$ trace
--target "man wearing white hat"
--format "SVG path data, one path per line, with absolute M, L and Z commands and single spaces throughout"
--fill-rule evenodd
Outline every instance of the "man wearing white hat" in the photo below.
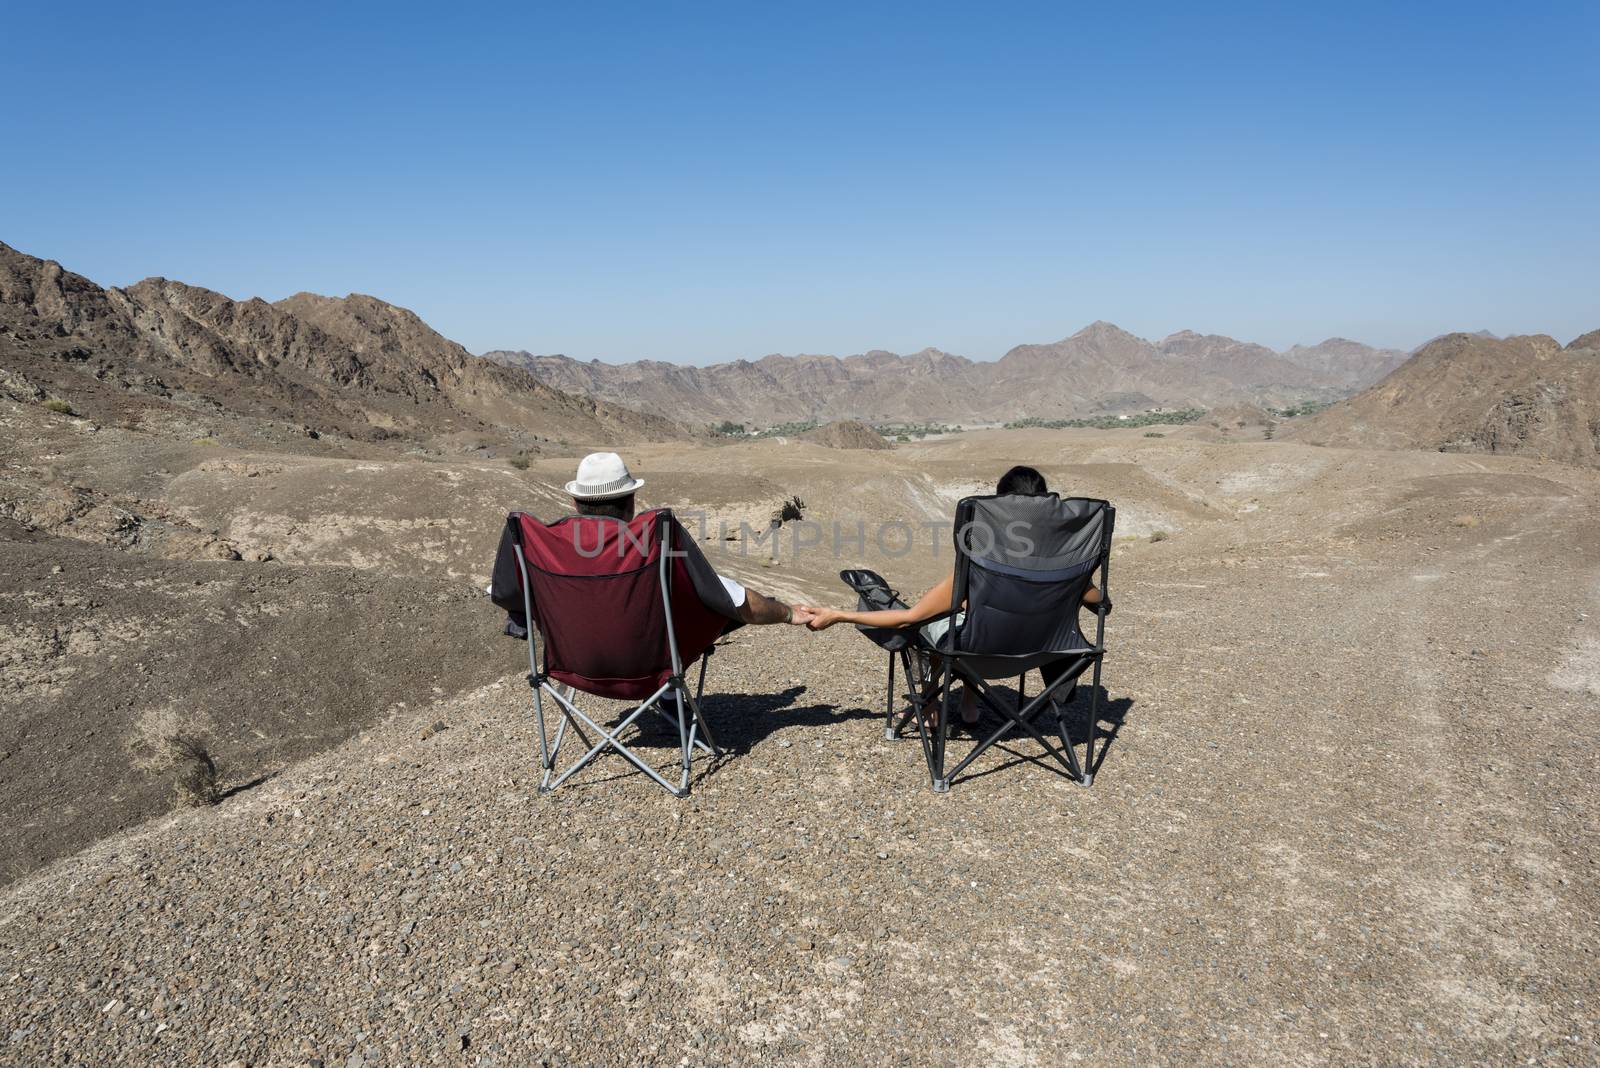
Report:
M 685 557 L 700 600 L 710 608 L 746 624 L 759 625 L 789 623 L 803 626 L 811 617 L 811 609 L 802 605 L 791 606 L 714 572 L 697 551 Z M 574 479 L 565 485 L 578 514 L 607 516 L 627 522 L 635 515 L 635 494 L 646 482 L 633 476 L 620 456 L 612 451 L 587 454 L 580 462 Z M 526 636 L 526 621 L 516 600 L 520 596 L 514 558 L 503 541 L 490 590 L 493 599 L 508 609 L 506 633 L 519 638 Z

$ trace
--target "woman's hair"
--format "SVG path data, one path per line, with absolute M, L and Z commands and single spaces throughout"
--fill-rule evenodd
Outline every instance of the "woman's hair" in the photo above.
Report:
M 1043 496 L 1049 493 L 1044 476 L 1033 467 L 1019 465 L 1011 468 L 999 480 L 996 491 L 997 495 L 1010 495 Z

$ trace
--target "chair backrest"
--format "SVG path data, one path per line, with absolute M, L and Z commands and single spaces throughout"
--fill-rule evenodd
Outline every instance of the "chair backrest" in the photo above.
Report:
M 1104 586 L 1116 510 L 1105 500 L 1050 495 L 968 496 L 957 504 L 955 523 L 956 560 L 954 601 L 966 605 L 964 622 L 948 632 L 943 647 L 968 658 L 969 668 L 989 677 L 1016 674 L 1066 654 L 1091 648 L 1079 627 L 1079 603 L 1098 569 Z
M 637 701 L 648 696 L 700 656 L 729 621 L 702 605 L 695 592 L 678 547 L 686 536 L 667 508 L 643 512 L 628 521 L 602 516 L 574 515 L 547 524 L 522 512 L 510 516 L 524 573 L 530 624 L 543 640 L 543 671 L 551 677 L 600 696 Z

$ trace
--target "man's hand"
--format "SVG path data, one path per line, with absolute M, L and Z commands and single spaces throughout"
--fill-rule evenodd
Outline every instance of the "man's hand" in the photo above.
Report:
M 817 610 L 812 606 L 800 602 L 791 606 L 791 617 L 788 621 L 794 625 L 810 625 Z

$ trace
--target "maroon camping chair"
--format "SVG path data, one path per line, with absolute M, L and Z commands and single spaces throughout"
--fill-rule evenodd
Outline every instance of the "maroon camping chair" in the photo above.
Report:
M 688 796 L 692 757 L 697 749 L 717 757 L 721 755 L 699 705 L 708 654 L 731 620 L 701 603 L 686 564 L 686 555 L 699 550 L 667 509 L 655 509 L 627 521 L 605 516 L 570 516 L 548 524 L 522 512 L 510 516 L 528 628 L 529 675 L 539 727 L 544 774 L 540 792 L 552 791 L 610 747 L 678 798 Z M 677 724 L 681 755 L 681 778 L 676 786 L 620 740 L 621 733 L 647 712 Z M 636 704 L 609 730 L 575 704 L 576 692 Z M 588 749 L 578 761 L 557 776 L 556 762 L 569 725 Z M 562 712 L 553 743 L 546 729 L 543 702 L 547 695 Z M 699 681 L 692 695 L 685 680 L 685 668 L 700 659 Z M 584 726 L 600 736 L 592 741 Z

